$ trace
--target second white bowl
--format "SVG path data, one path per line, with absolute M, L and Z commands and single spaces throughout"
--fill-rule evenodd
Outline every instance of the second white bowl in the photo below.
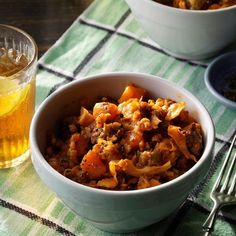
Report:
M 150 0 L 126 0 L 133 14 L 144 30 L 150 37 L 154 41 L 159 44 L 162 48 L 170 54 L 179 58 L 195 60 L 198 59 L 203 59 L 211 57 L 227 46 L 236 41 L 236 6 L 226 8 L 217 10 L 183 10 L 163 5 Z

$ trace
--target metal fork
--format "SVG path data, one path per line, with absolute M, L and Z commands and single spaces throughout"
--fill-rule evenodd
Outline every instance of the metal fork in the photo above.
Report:
M 213 230 L 216 217 L 221 207 L 226 205 L 235 204 L 236 204 L 236 165 L 235 167 L 236 159 L 236 152 L 233 157 L 234 158 L 231 158 L 231 154 L 233 149 L 236 138 L 236 134 L 235 134 L 224 162 L 219 175 L 212 189 L 210 196 L 214 203 L 214 205 L 211 211 L 211 212 L 205 222 L 202 226 L 204 232 L 205 232 L 204 236 L 210 235 Z

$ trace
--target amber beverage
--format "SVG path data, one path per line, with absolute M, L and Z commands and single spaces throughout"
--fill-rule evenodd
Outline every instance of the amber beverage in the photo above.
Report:
M 15 166 L 26 160 L 29 155 L 29 130 L 32 117 L 34 113 L 35 95 L 35 76 L 37 57 L 37 47 L 33 39 L 26 33 L 14 27 L 4 25 L 0 25 L 0 168 L 7 168 Z

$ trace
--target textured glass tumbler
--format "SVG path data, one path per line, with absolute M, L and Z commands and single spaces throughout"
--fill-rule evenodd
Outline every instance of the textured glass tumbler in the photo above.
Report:
M 7 168 L 15 166 L 21 163 L 29 157 L 29 132 L 31 120 L 34 113 L 35 99 L 35 78 L 38 50 L 33 38 L 23 31 L 14 27 L 0 24 L 0 168 Z

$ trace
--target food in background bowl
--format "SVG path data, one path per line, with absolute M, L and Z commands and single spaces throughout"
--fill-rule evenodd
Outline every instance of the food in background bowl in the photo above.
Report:
M 30 133 L 31 149 L 33 166 L 44 183 L 69 207 L 76 213 L 93 224 L 95 226 L 103 230 L 113 232 L 128 232 L 135 231 L 164 219 L 178 208 L 185 200 L 194 187 L 203 180 L 209 169 L 212 158 L 212 153 L 214 145 L 214 128 L 213 123 L 207 111 L 197 98 L 184 89 L 179 87 L 172 83 L 155 76 L 137 73 L 125 73 L 119 72 L 96 75 L 72 82 L 51 94 L 40 106 L 36 112 L 32 121 Z M 79 116 L 79 106 L 88 107 L 88 101 L 92 104 L 96 103 L 99 96 L 111 97 L 118 100 L 125 87 L 131 83 L 145 89 L 149 93 L 151 98 L 167 98 L 177 102 L 186 102 L 185 108 L 195 119 L 201 126 L 203 138 L 203 148 L 201 157 L 189 170 L 173 180 L 169 181 L 158 186 L 136 190 L 128 191 L 122 191 L 118 190 L 114 191 L 89 187 L 71 180 L 62 175 L 48 164 L 45 158 L 45 150 L 48 144 L 46 139 L 48 130 L 55 130 L 59 122 L 65 118 L 74 115 L 78 111 Z
M 178 58 L 181 58 L 189 60 L 199 60 L 213 57 L 226 47 L 236 42 L 236 5 L 216 10 L 188 10 L 171 7 L 155 2 L 152 0 L 126 0 L 135 18 L 140 24 L 144 31 L 149 35 L 151 39 L 159 45 L 165 52 Z
M 234 52 L 229 52 L 222 55 L 217 58 L 210 63 L 207 68 L 204 76 L 205 84 L 210 93 L 220 102 L 227 107 L 232 109 L 236 109 L 236 51 L 232 51 Z
M 99 188 L 115 190 L 128 190 L 141 189 L 156 186 L 171 180 L 181 175 L 191 168 L 198 160 L 202 154 L 203 146 L 203 141 L 201 127 L 191 116 L 185 109 L 185 102 L 178 102 L 165 98 L 150 99 L 148 95 L 147 91 L 139 87 L 132 85 L 128 85 L 118 101 L 108 98 L 103 97 L 89 110 L 82 106 L 79 116 L 74 116 L 66 117 L 60 124 L 57 130 L 49 133 L 48 144 L 46 151 L 46 158 L 49 164 L 59 172 L 65 176 L 75 181 L 88 186 Z
M 213 10 L 228 7 L 235 5 L 236 5 L 236 0 L 153 0 L 156 2 L 161 3 L 165 5 L 170 6 L 177 8 L 183 9 L 200 10 Z

